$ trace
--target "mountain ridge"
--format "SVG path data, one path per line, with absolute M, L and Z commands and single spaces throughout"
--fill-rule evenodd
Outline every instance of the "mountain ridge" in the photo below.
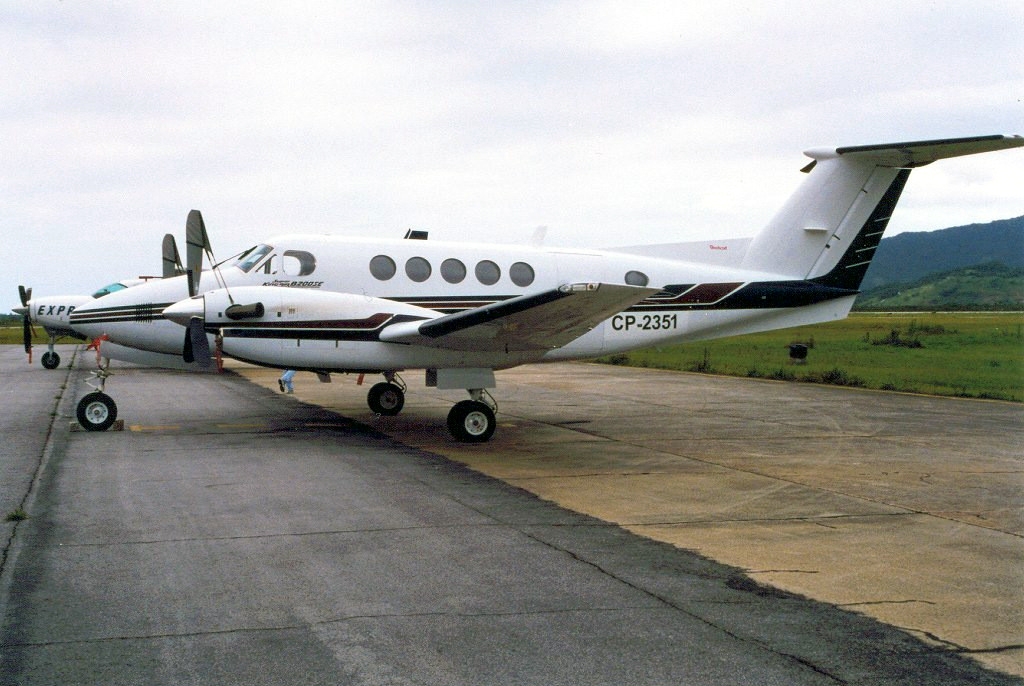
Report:
M 908 232 L 882 239 L 874 258 L 865 275 L 861 290 L 866 291 L 889 284 L 914 282 L 929 275 L 992 262 L 999 262 L 1011 268 L 1024 268 L 1024 216 L 1014 218 L 921 232 Z

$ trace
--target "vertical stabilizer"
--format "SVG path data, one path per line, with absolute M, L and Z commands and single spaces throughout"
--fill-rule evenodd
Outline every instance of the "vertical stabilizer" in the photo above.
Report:
M 833 152 L 829 153 L 808 152 L 815 160 L 808 177 L 763 230 L 753 240 L 745 256 L 743 268 L 780 274 L 791 278 L 804 279 L 811 277 L 815 267 L 833 266 L 891 188 L 898 175 L 898 170 L 879 166 L 869 160 L 847 159 Z
M 860 220 L 860 213 L 851 212 L 851 221 L 843 223 L 827 241 L 817 260 L 805 278 L 828 286 L 856 291 L 860 286 L 910 174 L 911 169 L 899 169 L 880 199 L 875 203 L 873 195 L 867 202 L 875 204 L 873 209 L 860 226 L 856 225 Z M 876 168 L 875 175 L 883 168 Z M 869 194 L 865 192 L 862 197 L 867 198 Z
M 747 269 L 778 274 L 785 277 L 812 280 L 825 285 L 849 289 L 858 288 L 885 230 L 912 168 L 923 166 L 939 159 L 1024 146 L 1024 137 L 991 136 L 811 150 L 805 153 L 814 160 L 804 171 L 809 171 L 809 176 L 768 224 L 752 241 L 741 265 Z

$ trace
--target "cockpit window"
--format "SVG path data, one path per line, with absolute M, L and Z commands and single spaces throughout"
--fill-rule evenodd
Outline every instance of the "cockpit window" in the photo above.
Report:
M 235 264 L 238 268 L 247 273 L 269 253 L 273 250 L 272 246 L 263 244 L 252 248 L 241 256 Z
M 116 282 L 108 285 L 98 290 L 92 294 L 92 298 L 99 298 L 109 294 L 127 288 L 124 284 Z

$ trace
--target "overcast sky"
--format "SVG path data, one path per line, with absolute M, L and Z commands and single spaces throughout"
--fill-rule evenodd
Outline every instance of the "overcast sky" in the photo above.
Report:
M 430 230 L 432 239 L 528 242 L 537 226 L 546 226 L 548 245 L 594 246 L 753 236 L 801 180 L 805 148 L 993 134 L 1024 134 L 1024 4 L 1018 0 L 806 2 L 368 2 L 300 2 L 0 0 L 0 229 L 10 256 L 0 274 L 0 312 L 17 305 L 17 283 L 32 285 L 37 295 L 87 292 L 119 278 L 160 272 L 160 238 L 172 231 L 183 249 L 184 221 L 190 208 L 202 209 L 217 257 L 224 258 L 266 237 L 291 231 L 399 237 L 409 228 Z M 1024 150 L 937 162 L 913 173 L 889 232 L 929 230 L 1024 215 Z

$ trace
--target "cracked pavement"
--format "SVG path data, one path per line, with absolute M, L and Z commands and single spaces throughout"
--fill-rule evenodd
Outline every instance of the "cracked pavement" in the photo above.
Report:
M 411 373 L 406 408 L 398 418 L 369 417 L 366 422 L 405 444 L 441 454 L 563 506 L 739 568 L 759 582 L 861 612 L 1008 673 L 1024 677 L 1024 503 L 1024 407 L 1018 404 L 932 397 L 584 364 L 558 364 L 511 369 L 498 374 L 499 428 L 487 451 L 451 443 L 440 420 L 458 394 L 427 388 Z M 300 374 L 299 397 L 355 418 L 368 416 L 361 392 L 343 378 L 326 386 Z M 244 375 L 269 387 L 273 372 L 243 368 Z

